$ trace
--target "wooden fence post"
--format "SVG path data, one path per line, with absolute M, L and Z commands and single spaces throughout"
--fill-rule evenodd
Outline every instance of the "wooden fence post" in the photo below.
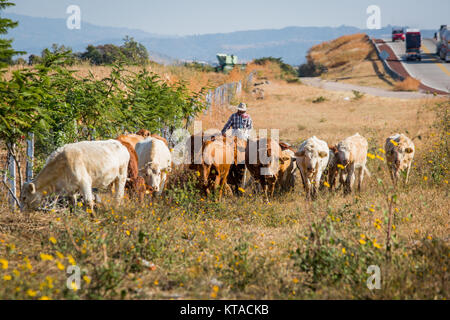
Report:
M 29 133 L 29 138 L 27 141 L 27 150 L 26 169 L 26 182 L 30 182 L 33 178 L 33 172 L 34 152 L 34 133 Z
M 9 152 L 8 153 L 8 180 L 10 191 L 13 194 L 10 194 L 10 205 L 13 211 L 14 210 L 16 209 L 16 200 L 14 199 L 17 199 L 16 192 L 16 166 L 13 155 Z M 10 150 L 14 150 L 15 145 L 12 145 Z

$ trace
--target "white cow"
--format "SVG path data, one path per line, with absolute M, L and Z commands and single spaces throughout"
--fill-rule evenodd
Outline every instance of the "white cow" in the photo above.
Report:
M 49 156 L 44 167 L 32 182 L 24 184 L 21 193 L 21 201 L 23 209 L 35 209 L 39 207 L 43 196 L 53 194 L 66 194 L 71 195 L 75 205 L 77 198 L 77 192 L 81 193 L 87 206 L 93 211 L 94 200 L 92 192 L 92 188 L 105 188 L 114 183 L 115 189 L 115 200 L 119 203 L 124 194 L 124 190 L 127 177 L 127 169 L 130 158 L 129 152 L 119 141 L 113 140 L 106 141 L 87 141 L 76 143 L 66 145 L 58 149 Z
M 320 186 L 320 181 L 323 173 L 327 166 L 329 157 L 329 149 L 326 142 L 317 138 L 318 137 L 313 136 L 302 143 L 298 150 L 295 154 L 296 158 L 296 162 L 301 174 L 302 179 L 306 193 L 307 198 L 311 197 L 314 199 Z
M 167 173 L 171 171 L 172 160 L 170 150 L 163 141 L 150 137 L 136 144 L 136 151 L 138 156 L 139 168 L 139 175 L 143 177 L 148 185 L 158 194 L 161 194 L 164 188 L 167 177 Z
M 352 192 L 356 174 L 358 180 L 358 191 L 361 191 L 361 186 L 366 172 L 369 177 L 370 173 L 366 167 L 368 147 L 368 143 L 366 139 L 357 133 L 356 134 L 343 140 L 337 144 L 337 150 L 335 154 L 336 158 L 336 166 L 342 170 L 339 174 L 341 182 L 345 179 L 344 195 Z
M 405 135 L 397 133 L 387 138 L 385 144 L 385 148 L 387 163 L 392 180 L 396 184 L 400 174 L 400 171 L 406 170 L 406 175 L 405 184 L 408 183 L 410 171 L 415 151 L 415 146 L 412 140 Z

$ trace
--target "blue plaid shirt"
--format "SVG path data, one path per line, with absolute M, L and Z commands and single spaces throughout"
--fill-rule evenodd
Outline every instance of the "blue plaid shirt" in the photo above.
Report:
M 232 114 L 222 130 L 222 134 L 226 134 L 224 133 L 231 127 L 234 129 L 245 129 L 250 130 L 254 127 L 253 126 L 252 120 L 249 114 L 247 118 L 244 118 L 240 115 L 237 113 L 233 113 L 235 114 Z

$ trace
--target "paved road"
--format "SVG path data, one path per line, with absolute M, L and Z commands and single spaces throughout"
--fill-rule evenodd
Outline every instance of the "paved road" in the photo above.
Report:
M 393 50 L 404 67 L 411 76 L 420 80 L 424 85 L 446 92 L 450 92 L 450 63 L 443 62 L 435 55 L 436 49 L 434 42 L 430 39 L 422 39 L 422 49 L 423 53 L 422 57 L 422 61 L 406 61 L 405 56 L 405 43 L 400 41 L 393 43 L 389 40 L 385 39 L 385 41 Z
M 300 79 L 302 83 L 312 86 L 317 87 L 328 90 L 337 91 L 351 92 L 354 90 L 358 91 L 375 96 L 394 98 L 405 99 L 413 99 L 434 98 L 433 94 L 428 94 L 417 92 L 401 92 L 385 90 L 380 88 L 369 87 L 339 82 L 327 81 L 317 78 L 301 77 Z M 353 97 L 353 95 L 349 93 L 349 97 Z

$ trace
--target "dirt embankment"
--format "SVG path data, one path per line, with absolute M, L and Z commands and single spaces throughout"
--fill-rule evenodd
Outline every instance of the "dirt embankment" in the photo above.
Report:
M 370 86 L 388 89 L 392 89 L 395 82 L 385 71 L 369 38 L 366 34 L 355 34 L 340 37 L 334 40 L 322 43 L 312 47 L 308 52 L 307 59 L 309 66 L 314 69 L 312 74 L 301 74 L 304 76 L 319 76 L 324 79 L 366 86 Z

